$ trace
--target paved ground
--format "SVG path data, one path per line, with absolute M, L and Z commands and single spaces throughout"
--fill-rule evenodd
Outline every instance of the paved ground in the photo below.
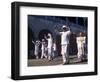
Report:
M 64 63 L 62 61 L 62 57 L 60 56 L 55 58 L 51 61 L 47 61 L 49 60 L 44 58 L 45 59 L 29 59 L 28 62 L 28 66 L 47 66 L 54 65 L 58 65 Z M 65 64 L 67 65 L 74 64 L 87 64 L 87 61 L 81 62 L 80 63 L 76 56 L 70 56 L 70 60 L 69 64 Z

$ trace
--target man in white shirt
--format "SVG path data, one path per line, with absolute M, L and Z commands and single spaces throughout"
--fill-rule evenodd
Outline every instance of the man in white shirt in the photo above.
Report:
M 63 31 L 62 32 L 58 32 L 57 30 L 54 31 L 58 34 L 59 33 L 61 36 L 61 51 L 63 62 L 63 64 L 69 63 L 69 58 L 68 51 L 69 43 L 70 33 L 71 33 L 69 28 L 67 26 L 63 25 L 62 27 Z

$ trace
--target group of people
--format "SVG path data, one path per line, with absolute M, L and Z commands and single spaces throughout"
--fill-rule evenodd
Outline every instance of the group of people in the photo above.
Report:
M 56 46 L 56 44 L 54 40 L 53 42 L 53 38 L 51 34 L 49 33 L 48 32 L 48 37 L 46 36 L 44 36 L 44 40 L 43 38 L 41 42 L 37 40 L 36 42 L 32 41 L 34 43 L 35 47 L 35 53 L 34 53 L 37 59 L 39 58 L 38 53 L 39 55 L 38 51 L 39 53 L 38 49 L 39 51 L 39 45 L 41 44 L 42 45 L 41 48 L 42 53 L 41 54 L 41 58 L 45 57 L 46 58 L 49 60 L 52 60 L 55 55 L 56 55 L 56 49 L 57 51 Z M 71 32 L 70 28 L 65 25 L 63 25 L 62 28 L 62 32 L 59 32 L 56 28 L 55 30 L 55 34 L 62 36 L 61 37 L 61 45 L 60 43 L 61 47 L 61 53 L 63 61 L 63 64 L 68 64 L 70 59 L 69 58 L 69 49 L 70 41 L 69 43 Z M 76 38 L 77 48 L 78 48 L 77 51 L 78 49 L 77 58 L 81 61 L 82 61 L 85 54 L 84 45 L 85 47 L 86 41 L 86 37 L 82 34 L 84 33 L 80 32 L 78 37 Z M 47 44 L 46 41 L 45 40 L 47 40 Z
M 39 46 L 41 45 L 41 59 L 45 57 L 46 58 L 50 61 L 54 59 L 53 58 L 57 55 L 56 50 L 56 45 L 55 40 L 54 42 L 52 36 L 49 32 L 48 35 L 49 36 L 44 35 L 44 39 L 42 39 L 42 41 L 37 40 L 36 42 L 32 41 L 32 42 L 35 46 L 35 50 L 34 53 L 36 57 L 37 60 L 39 57 L 39 50 L 40 52 L 39 48 L 40 50 Z

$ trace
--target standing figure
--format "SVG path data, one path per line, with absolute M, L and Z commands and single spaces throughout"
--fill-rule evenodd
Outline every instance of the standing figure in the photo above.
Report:
M 50 33 L 48 33 L 48 39 L 45 35 L 45 38 L 48 42 L 48 47 L 47 45 L 48 51 L 48 59 L 51 60 L 52 60 L 52 50 L 53 42 L 52 37 Z
M 48 59 L 48 46 L 46 41 L 45 48 L 45 53 Z
M 41 60 L 43 57 L 47 58 L 46 49 L 45 50 L 46 44 L 46 43 L 44 39 L 43 38 L 41 43 L 42 43 L 41 51 L 42 49 Z
M 38 39 L 36 42 L 32 41 L 32 42 L 35 46 L 34 54 L 35 54 L 37 60 L 39 57 L 39 51 L 40 41 Z
M 85 54 L 84 49 L 85 51 L 84 47 L 85 45 L 85 41 L 86 37 L 84 36 L 82 32 L 80 32 L 79 35 L 79 37 L 77 37 L 77 42 L 78 52 L 77 56 L 80 62 L 81 61 L 82 61 Z
M 63 62 L 63 64 L 65 64 L 69 63 L 69 52 L 68 54 L 69 50 L 68 51 L 69 47 L 69 43 L 70 35 L 71 34 L 70 30 L 67 26 L 63 25 L 62 27 L 63 31 L 61 32 L 60 32 L 57 30 L 55 30 L 56 33 L 61 35 L 61 51 Z
M 53 47 L 53 58 L 57 56 L 57 51 L 56 42 L 54 40 Z

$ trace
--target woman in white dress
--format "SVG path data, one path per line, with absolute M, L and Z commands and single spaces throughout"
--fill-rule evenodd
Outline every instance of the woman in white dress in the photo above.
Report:
M 83 58 L 85 54 L 84 49 L 85 44 L 86 40 L 85 41 L 86 38 L 82 32 L 80 32 L 79 35 L 79 37 L 77 37 L 77 42 L 78 52 L 77 56 L 80 62 L 81 61 L 82 61 Z

